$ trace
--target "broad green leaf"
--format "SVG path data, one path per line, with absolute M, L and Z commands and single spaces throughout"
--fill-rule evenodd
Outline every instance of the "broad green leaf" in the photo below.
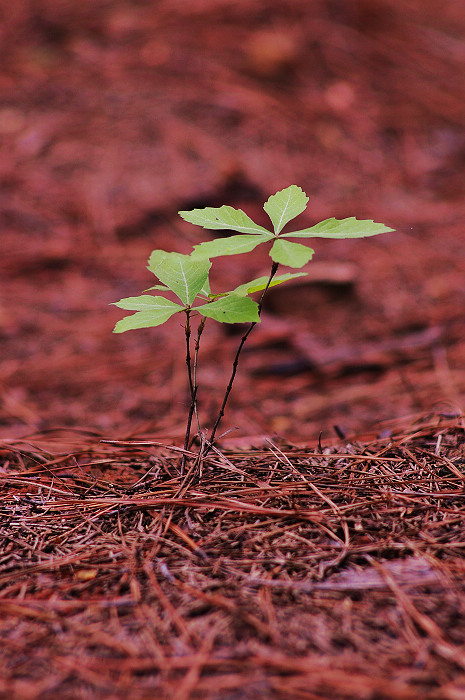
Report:
M 202 315 L 211 318 L 220 322 L 233 323 L 260 322 L 258 312 L 258 304 L 249 297 L 245 296 L 239 296 L 231 293 L 212 302 L 204 305 L 195 309 Z
M 312 257 L 314 252 L 312 249 L 304 245 L 287 241 L 280 238 L 276 240 L 270 251 L 270 255 L 273 261 L 290 267 L 297 268 L 303 267 Z
M 156 285 L 154 286 L 149 288 L 143 291 L 151 291 L 155 290 L 162 291 L 172 291 L 165 285 Z
M 179 211 L 178 213 L 184 220 L 207 229 L 216 230 L 226 229 L 236 231 L 240 233 L 257 234 L 263 234 L 268 230 L 258 225 L 241 210 L 225 205 L 217 208 L 209 207 L 202 209 L 195 209 L 191 211 Z
M 205 242 L 194 246 L 193 258 L 198 259 L 216 257 L 220 256 L 233 255 L 250 252 L 261 243 L 274 238 L 271 233 L 254 236 L 246 235 L 237 235 Z
M 394 230 L 380 223 L 375 222 L 372 220 L 358 220 L 354 217 L 350 217 L 345 219 L 340 220 L 332 218 L 320 222 L 314 226 L 303 230 L 283 234 L 284 237 L 302 238 L 319 237 L 339 239 L 367 237 Z
M 264 209 L 269 216 L 273 224 L 275 233 L 278 234 L 288 222 L 303 212 L 306 208 L 309 199 L 300 187 L 292 185 L 284 189 L 271 196 L 264 205 Z
M 209 297 L 211 296 L 211 292 L 210 283 L 208 277 L 207 278 L 201 290 L 200 289 L 200 294 L 204 295 L 205 297 Z
M 263 291 L 267 285 L 269 277 L 268 276 L 264 276 L 241 285 L 232 290 L 231 292 L 240 296 L 245 296 L 249 294 L 253 294 L 255 292 Z M 269 288 L 283 283 L 288 280 L 307 275 L 309 273 L 301 272 L 299 273 L 287 273 L 274 277 L 269 285 Z
M 179 297 L 184 304 L 190 305 L 204 286 L 208 278 L 208 275 L 211 264 L 209 260 L 205 258 L 195 258 L 192 256 L 175 253 L 170 253 L 160 250 L 156 250 L 151 253 L 148 267 L 159 279 L 164 284 Z
M 160 303 L 159 307 L 154 306 L 149 310 L 138 311 L 132 315 L 128 316 L 117 322 L 113 331 L 115 333 L 121 333 L 129 330 L 153 327 L 161 325 L 177 312 L 182 311 L 184 307 L 168 300 L 158 297 L 165 304 Z M 118 305 L 129 300 L 122 300 L 115 305 Z
M 185 308 L 178 304 L 160 296 L 144 295 L 139 295 L 141 296 L 124 298 L 112 304 L 122 309 L 136 311 L 168 311 L 174 308 L 173 312 Z

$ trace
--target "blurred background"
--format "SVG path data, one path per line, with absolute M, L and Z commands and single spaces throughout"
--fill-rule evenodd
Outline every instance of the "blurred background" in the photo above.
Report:
M 263 201 L 278 189 L 297 183 L 311 196 L 307 213 L 298 222 L 302 227 L 332 216 L 376 219 L 397 232 L 355 242 L 314 239 L 315 255 L 306 281 L 273 290 L 265 306 L 263 322 L 250 337 L 223 425 L 231 445 L 259 444 L 262 435 L 279 436 L 301 444 L 336 435 L 384 433 L 392 420 L 427 411 L 460 412 L 464 396 L 465 236 L 465 7 L 462 0 L 187 0 L 0 0 L 0 437 L 10 438 L 61 427 L 88 429 L 116 439 L 144 433 L 161 439 L 182 439 L 187 405 L 183 331 L 176 317 L 161 328 L 112 335 L 112 327 L 125 314 L 109 303 L 138 293 L 155 283 L 145 264 L 154 247 L 189 253 L 193 244 L 211 235 L 180 220 L 177 210 L 226 204 L 242 208 L 264 225 Z M 199 378 L 202 423 L 213 424 L 242 328 L 206 325 Z M 268 271 L 266 252 L 249 261 L 243 256 L 215 263 L 214 282 L 220 290 Z

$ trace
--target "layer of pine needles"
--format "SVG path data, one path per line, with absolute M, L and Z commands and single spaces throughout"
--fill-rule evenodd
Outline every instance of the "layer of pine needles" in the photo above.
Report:
M 465 538 L 465 425 L 462 417 L 437 415 L 411 421 L 382 439 L 331 446 L 303 447 L 265 442 L 262 450 L 234 453 L 211 452 L 201 465 L 190 459 L 191 470 L 181 478 L 179 453 L 149 442 L 111 444 L 85 433 L 40 433 L 19 441 L 3 440 L 0 445 L 0 547 L 0 697 L 37 699 L 96 698 L 244 699 L 267 698 L 406 700 L 416 698 L 454 700 L 465 697 L 465 587 L 463 582 Z

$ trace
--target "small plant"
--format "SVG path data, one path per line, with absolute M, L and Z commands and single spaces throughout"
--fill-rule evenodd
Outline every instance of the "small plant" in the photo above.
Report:
M 292 185 L 269 197 L 263 206 L 272 223 L 273 231 L 258 225 L 241 210 L 228 206 L 180 211 L 179 215 L 188 222 L 212 230 L 233 230 L 236 235 L 197 244 L 190 255 L 154 250 L 149 259 L 148 268 L 161 282 L 147 290 L 164 292 L 162 297 L 148 294 L 122 299 L 114 304 L 122 309 L 135 312 L 119 321 L 114 328 L 115 334 L 134 329 L 154 327 L 162 324 L 175 314 L 182 313 L 185 318 L 186 368 L 191 401 L 187 419 L 182 466 L 183 472 L 190 440 L 193 418 L 196 418 L 198 436 L 202 434 L 197 405 L 198 384 L 197 380 L 198 356 L 201 337 L 207 318 L 224 323 L 250 323 L 240 341 L 233 362 L 232 371 L 216 421 L 207 440 L 202 441 L 203 454 L 207 453 L 213 445 L 236 375 L 240 353 L 252 329 L 259 321 L 264 298 L 269 288 L 308 273 L 302 272 L 288 272 L 277 276 L 279 264 L 298 270 L 311 261 L 314 251 L 307 246 L 289 239 L 301 240 L 318 237 L 339 239 L 368 237 L 393 230 L 371 220 L 360 221 L 353 217 L 340 220 L 331 218 L 305 229 L 283 233 L 284 226 L 307 209 L 308 197 L 299 186 Z M 212 258 L 248 253 L 261 244 L 268 245 L 271 262 L 269 275 L 243 283 L 229 291 L 212 292 L 209 280 Z M 192 318 L 198 319 L 196 337 L 192 347 Z M 258 302 L 250 298 L 253 293 L 261 293 Z M 172 293 L 176 298 L 175 302 L 163 295 Z

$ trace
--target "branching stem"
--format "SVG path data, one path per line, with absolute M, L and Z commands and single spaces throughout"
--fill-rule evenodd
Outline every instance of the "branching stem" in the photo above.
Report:
M 185 309 L 186 317 L 185 333 L 186 345 L 186 365 L 188 377 L 188 381 L 191 399 L 186 426 L 184 445 L 184 451 L 181 464 L 181 476 L 184 472 L 187 457 L 186 452 L 189 447 L 192 422 L 193 416 L 196 416 L 198 435 L 201 431 L 197 407 L 197 393 L 198 389 L 197 380 L 197 363 L 200 340 L 205 324 L 206 319 L 204 316 L 199 324 L 194 349 L 194 359 L 192 360 L 190 349 L 191 329 L 190 321 L 191 309 Z
M 196 403 L 196 393 L 194 388 L 190 347 L 191 328 L 190 323 L 190 316 L 191 312 L 190 308 L 185 310 L 186 318 L 185 332 L 186 348 L 186 355 L 185 359 L 188 377 L 188 383 L 190 392 L 191 400 L 190 406 L 187 419 L 184 444 L 184 451 L 181 466 L 181 473 L 183 475 L 186 461 L 186 451 L 188 450 L 190 438 L 192 419 Z
M 206 321 L 206 317 L 202 317 L 198 327 L 196 340 L 194 350 L 193 375 L 193 384 L 195 396 L 194 405 L 194 412 L 196 417 L 197 427 L 199 438 L 200 436 L 201 430 L 198 413 L 197 402 L 197 392 L 198 388 L 197 379 L 198 357 L 199 350 L 200 340 Z
M 208 454 L 212 446 L 220 423 L 224 415 L 225 410 L 237 371 L 240 355 L 244 345 L 257 322 L 253 321 L 250 325 L 240 342 L 233 361 L 232 371 L 228 385 L 226 389 L 221 407 L 217 418 L 212 430 L 206 447 L 204 453 L 204 455 Z M 258 304 L 258 314 L 260 317 L 263 304 L 264 298 L 273 278 L 277 272 L 279 264 L 277 262 L 273 262 L 268 280 L 266 286 L 261 295 Z

